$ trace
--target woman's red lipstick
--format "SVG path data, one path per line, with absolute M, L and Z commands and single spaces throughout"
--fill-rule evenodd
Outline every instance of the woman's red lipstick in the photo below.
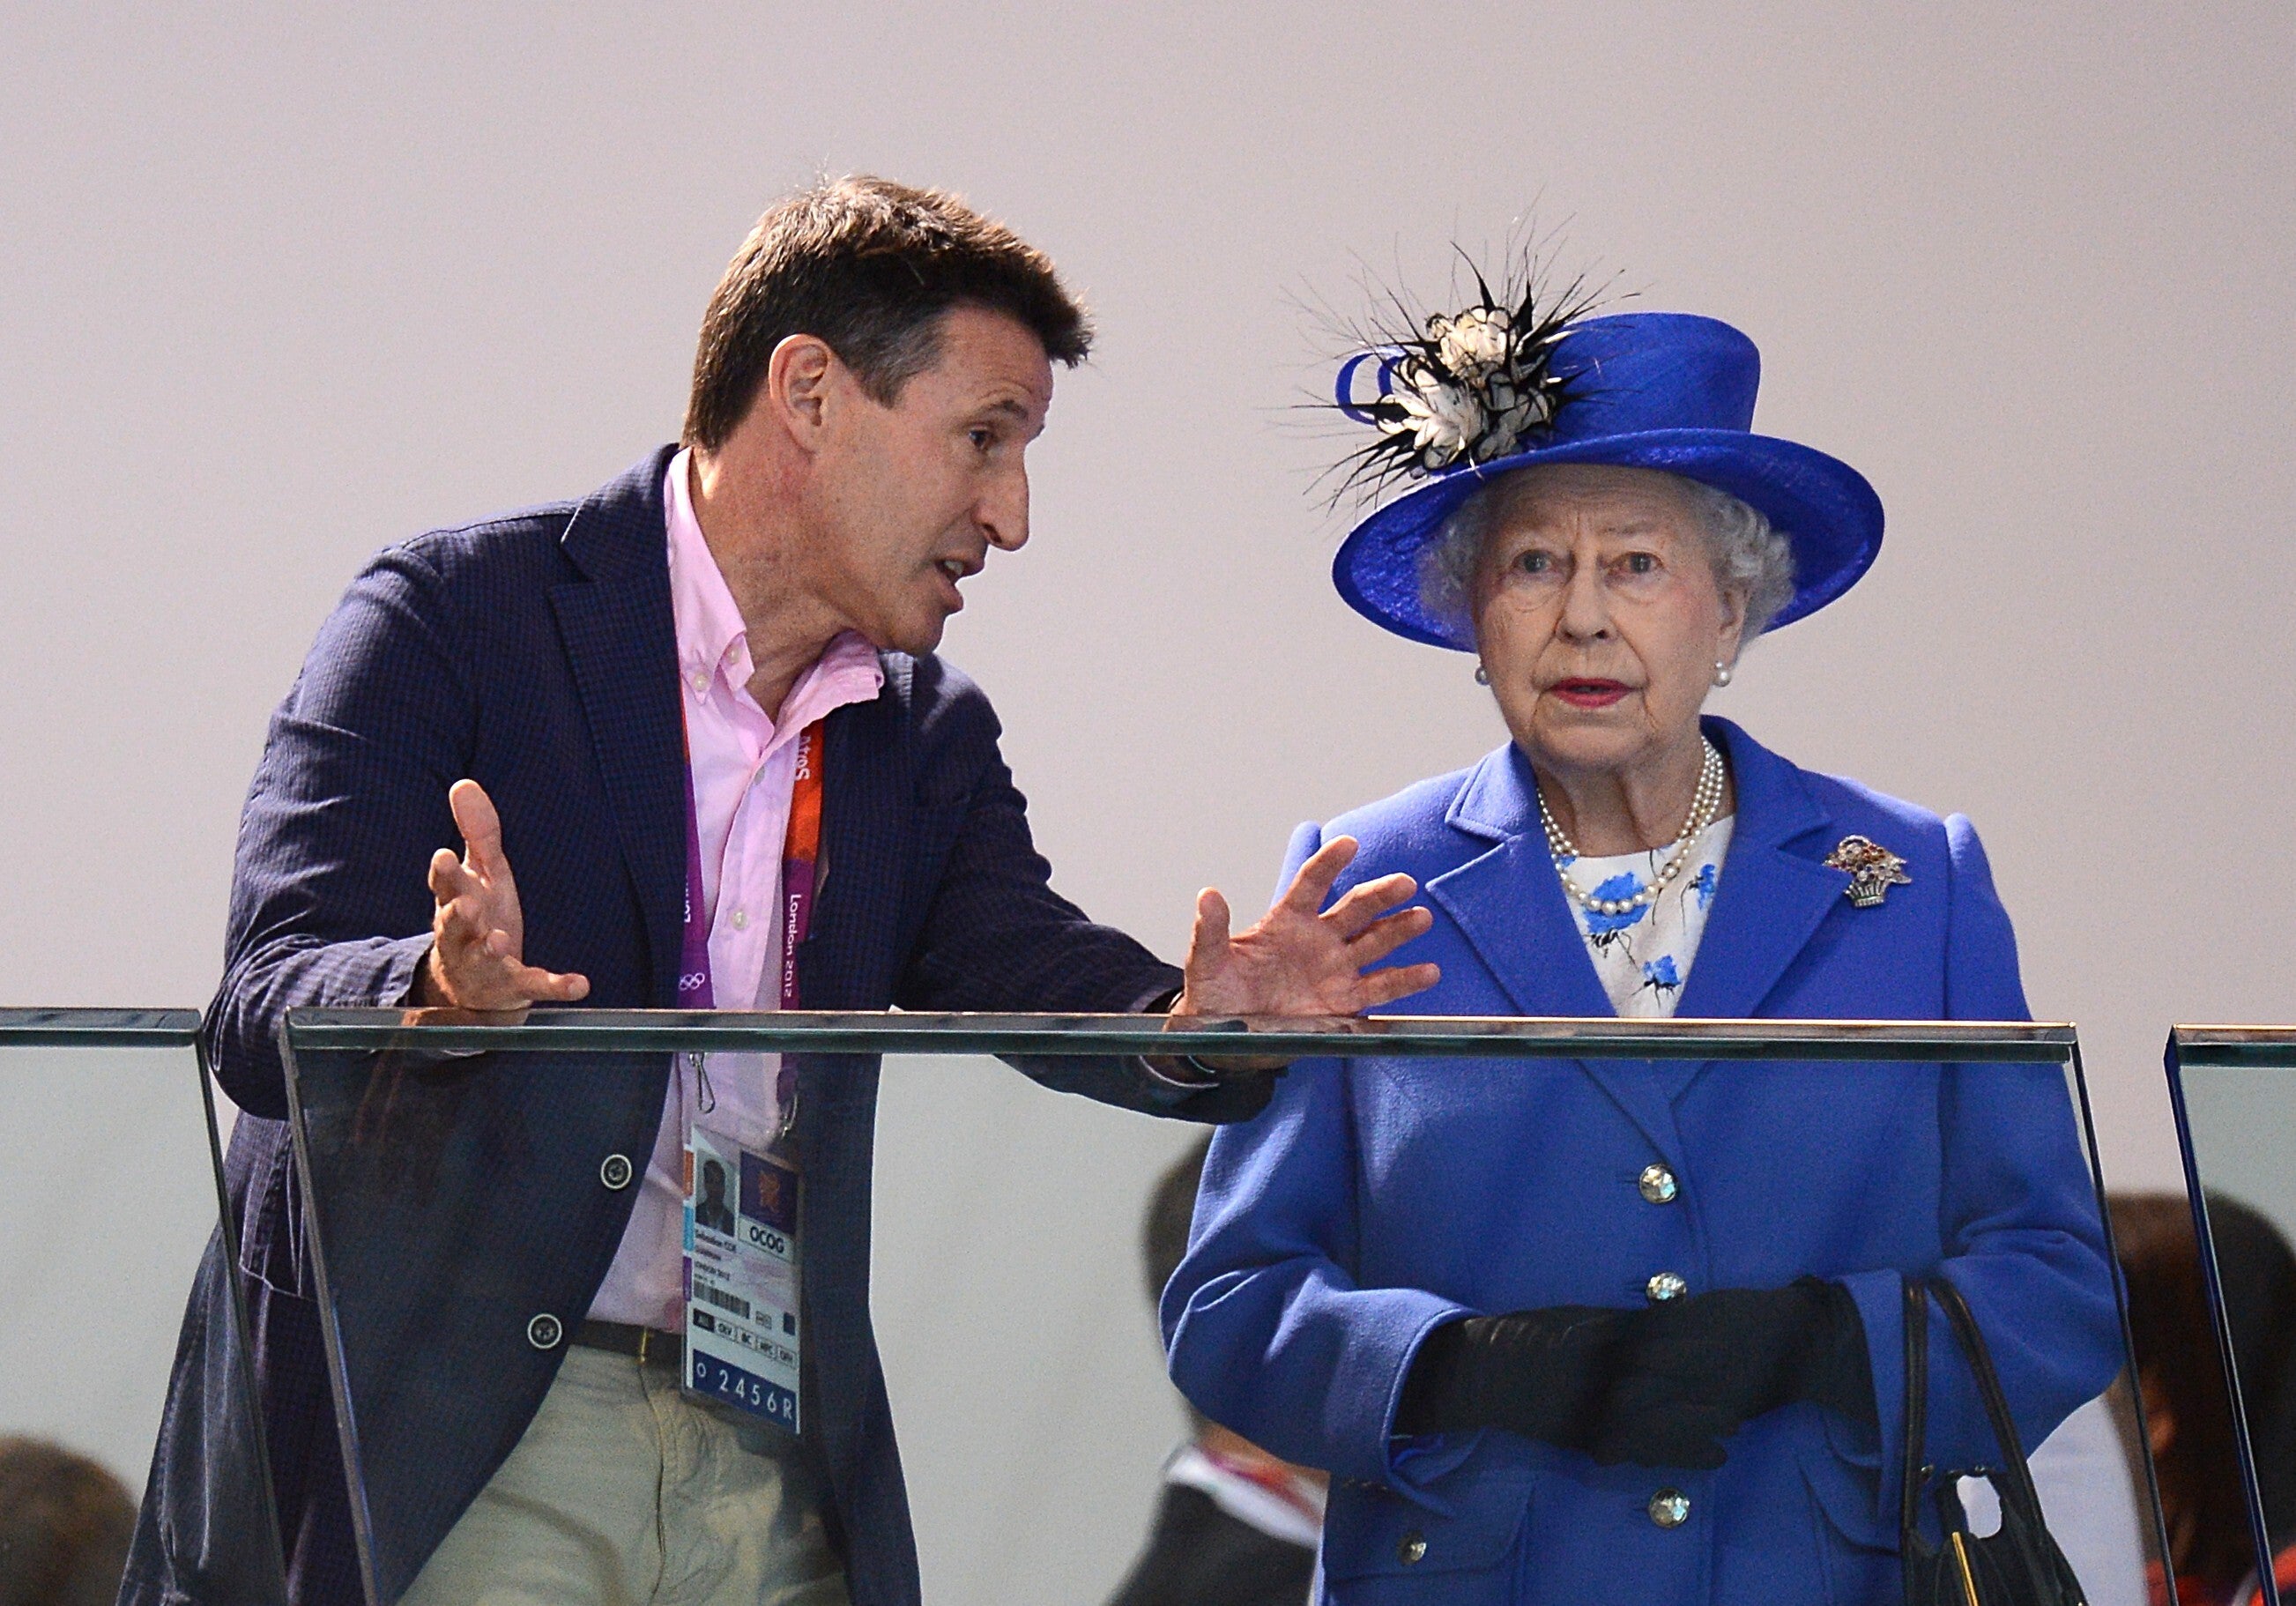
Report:
M 1557 682 L 1551 689 L 1554 693 L 1572 707 L 1588 709 L 1599 709 L 1610 707 L 1624 698 L 1632 689 L 1623 683 L 1603 678 L 1578 677 Z

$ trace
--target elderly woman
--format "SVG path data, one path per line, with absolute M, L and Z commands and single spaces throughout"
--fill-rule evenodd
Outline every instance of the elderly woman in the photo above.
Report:
M 1324 1531 L 1323 1599 L 1329 1601 L 1779 1602 L 1898 1601 L 1904 1278 L 1942 1274 L 1965 1295 L 2028 1449 L 2121 1364 L 2099 1215 L 2062 1077 L 2054 1067 L 1354 1060 L 1297 1066 L 1259 1118 L 1217 1138 L 1197 1207 L 1191 1249 L 1161 1305 L 1175 1381 L 1209 1417 L 1292 1461 L 1336 1474 Z M 1296 834 L 1294 866 L 1344 833 L 1359 840 L 1350 881 L 1403 873 L 1425 889 L 1434 927 L 1400 956 L 1440 966 L 1415 1011 L 1464 1015 L 2028 1019 L 2010 923 L 1967 821 L 1800 769 L 1701 708 L 1748 643 L 1843 593 L 1872 562 L 1882 509 L 1849 466 L 1800 445 L 1750 434 L 1759 358 L 1739 332 L 1710 319 L 1651 314 L 1541 324 L 1523 308 L 1484 305 L 1431 325 L 1427 340 L 1350 364 L 1342 404 L 1382 430 L 1378 446 L 1429 479 L 1366 519 L 1335 566 L 1345 599 L 1377 623 L 1416 641 L 1472 651 L 1513 740 L 1470 767 Z M 1929 1458 L 1940 1468 L 1999 1461 L 1968 1370 L 1933 1322 Z M 1350 373 L 1380 362 L 1380 399 L 1346 397 Z

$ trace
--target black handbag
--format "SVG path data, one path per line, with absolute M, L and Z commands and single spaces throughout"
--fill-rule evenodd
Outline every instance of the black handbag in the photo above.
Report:
M 1905 1285 L 1905 1451 L 1901 1506 L 1901 1552 L 1906 1606 L 2085 1606 L 2086 1595 L 2067 1560 L 2047 1530 L 2030 1469 L 1982 1334 L 1960 1291 L 1948 1281 L 1906 1278 Z M 1932 1298 L 1941 1308 L 1972 1372 L 1999 1446 L 2000 1465 L 1938 1472 L 1924 1463 L 1928 1380 L 1928 1301 Z M 1998 1495 L 2002 1518 L 1997 1531 L 1981 1537 L 1972 1535 L 1956 1486 L 1959 1478 L 1986 1476 Z M 1932 1482 L 1943 1542 L 1930 1542 L 1919 1524 L 1919 1499 Z

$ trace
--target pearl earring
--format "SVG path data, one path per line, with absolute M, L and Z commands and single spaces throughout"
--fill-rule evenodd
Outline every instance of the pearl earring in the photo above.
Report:
M 1727 687 L 1734 678 L 1734 672 L 1730 665 L 1725 662 L 1718 661 L 1714 666 L 1713 684 L 1718 687 Z
M 1488 686 L 1490 683 L 1488 670 L 1482 664 L 1479 663 L 1474 672 L 1474 680 L 1478 685 Z

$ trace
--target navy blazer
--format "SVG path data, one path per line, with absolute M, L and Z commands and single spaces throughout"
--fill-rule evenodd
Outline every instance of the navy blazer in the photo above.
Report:
M 496 800 L 521 893 L 529 962 L 588 976 L 594 1006 L 674 1006 L 684 880 L 683 747 L 662 488 L 668 447 L 587 498 L 423 537 L 381 553 L 349 587 L 274 720 L 241 827 L 224 978 L 206 1026 L 217 1075 L 242 1110 L 226 1165 L 293 1600 L 333 1605 L 358 1598 L 352 1529 L 318 1325 L 275 1029 L 289 1008 L 402 1001 L 430 942 L 429 856 L 459 840 L 445 798 L 455 779 L 476 777 Z M 664 1106 L 668 1057 L 625 1055 L 577 1068 L 482 1058 L 390 1086 L 389 1119 L 360 1129 L 361 1209 L 328 1210 L 326 1247 L 355 1398 L 374 1564 L 386 1599 L 396 1597 L 521 1438 L 565 1352 L 528 1341 L 533 1315 L 580 1321 L 616 1253 L 636 1191 L 603 1181 L 605 1156 L 645 1164 Z M 823 883 L 800 963 L 800 996 L 813 1008 L 1087 1012 L 1139 1011 L 1178 986 L 1179 973 L 1053 893 L 981 692 L 938 658 L 885 653 L 881 695 L 827 717 Z M 867 1301 L 875 1059 L 849 1056 L 803 1064 L 795 1139 L 807 1168 L 807 1435 L 824 1460 L 856 1606 L 916 1601 L 918 1567 Z M 126 1600 L 201 1600 L 209 1534 L 248 1519 L 201 1478 L 203 1444 L 233 1413 L 221 1270 L 210 1263 L 193 1294 Z M 1132 1062 L 1062 1061 L 1023 1066 L 1044 1083 L 1150 1113 L 1236 1119 L 1265 1103 L 1264 1086 L 1177 1094 Z
M 1173 1379 L 1202 1411 L 1286 1458 L 1334 1472 L 1323 1554 L 1327 1602 L 1846 1603 L 1897 1600 L 1897 1479 L 1902 1430 L 1902 1276 L 1942 1272 L 1964 1291 L 1984 1330 L 2028 1448 L 2119 1371 L 2121 1348 L 2100 1216 L 2063 1076 L 2057 1066 L 1359 1060 L 1295 1065 L 1263 1115 L 1214 1138 L 1188 1251 L 1161 1302 Z M 1707 721 L 1735 776 L 1737 819 L 1710 920 L 1678 1004 L 1680 1016 L 2026 1020 L 2012 931 L 1973 831 L 1844 781 L 1797 770 L 1724 720 Z M 1808 1273 L 1846 1283 L 1864 1320 L 1881 1422 L 1879 1438 L 1806 1402 L 1746 1423 L 1715 1472 L 1612 1465 L 1500 1431 L 1391 1441 L 1402 1381 L 1425 1333 L 1451 1318 L 1562 1304 L 1636 1307 L 1659 1271 L 1681 1274 L 1691 1290 L 1781 1286 Z M 1554 871 L 1526 759 L 1512 747 L 1332 823 L 1362 844 L 1349 882 L 1403 871 L 1420 880 L 1437 921 L 1398 958 L 1439 963 L 1443 981 L 1400 1007 L 1421 1013 L 1603 1017 L 1613 1013 Z M 1933 1330 L 1930 1459 L 1949 1468 L 1998 1462 L 1970 1381 L 1939 1319 Z M 1906 858 L 1911 880 L 1874 908 L 1854 907 L 1824 857 L 1846 834 L 1862 833 Z M 1663 1528 L 1649 1513 L 1662 1487 L 1689 1496 L 1688 1520 Z M 1669 1168 L 1679 1192 L 1652 1200 L 1637 1185 L 1647 1166 Z M 1295 866 L 1326 834 L 1309 825 L 1292 843 Z

